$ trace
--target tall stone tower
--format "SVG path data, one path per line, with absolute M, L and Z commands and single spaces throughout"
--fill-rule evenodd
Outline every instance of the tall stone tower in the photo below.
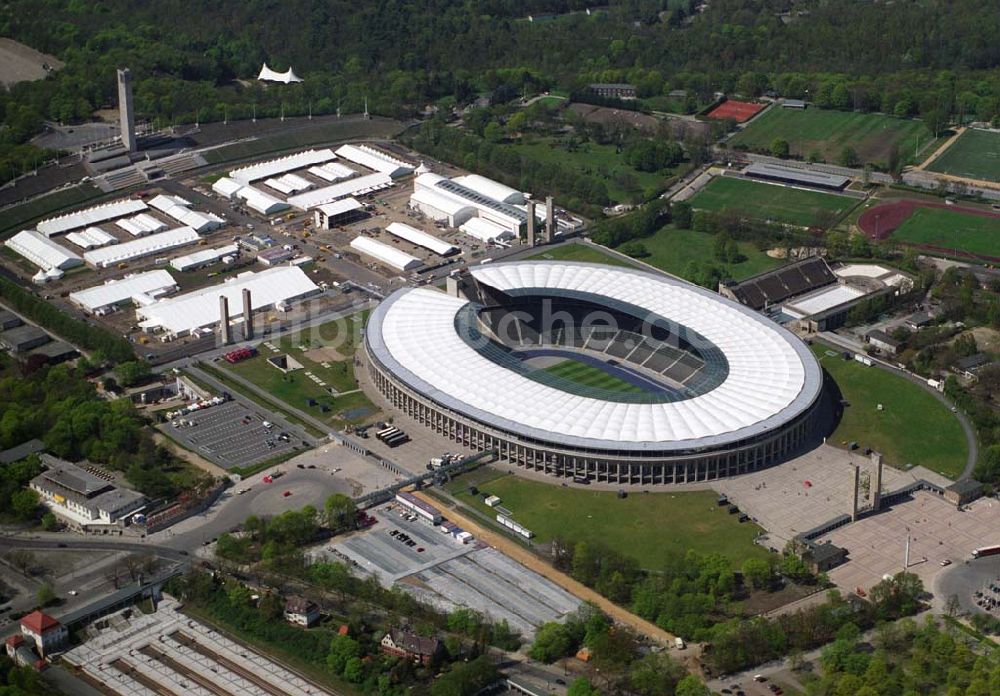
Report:
M 120 119 L 121 142 L 129 152 L 135 152 L 137 148 L 133 107 L 132 83 L 130 70 L 126 68 L 117 70 L 118 86 L 118 99 Z

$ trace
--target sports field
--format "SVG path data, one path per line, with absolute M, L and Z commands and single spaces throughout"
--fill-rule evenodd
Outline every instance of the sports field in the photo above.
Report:
M 1000 258 L 1000 218 L 968 214 L 943 208 L 920 207 L 915 209 L 911 214 L 893 233 L 892 237 L 900 241 L 971 253 L 976 255 Z
M 544 369 L 546 372 L 575 383 L 585 386 L 613 392 L 630 393 L 641 393 L 643 390 L 592 365 L 575 360 L 569 359 Z
M 877 367 L 867 367 L 854 360 L 844 360 L 838 352 L 835 356 L 828 355 L 826 347 L 815 344 L 813 349 L 824 369 L 835 381 L 848 405 L 838 426 L 829 439 L 829 443 L 842 446 L 855 441 L 861 448 L 870 447 L 882 453 L 887 463 L 901 468 L 909 464 L 920 465 L 954 479 L 963 471 L 968 453 L 967 442 L 959 421 L 946 406 L 925 389 L 899 375 Z M 877 410 L 880 403 L 884 410 Z
M 745 260 L 732 264 L 723 264 L 714 259 L 714 237 L 710 234 L 693 230 L 683 230 L 668 226 L 657 231 L 653 236 L 639 240 L 650 254 L 641 260 L 673 275 L 689 280 L 694 280 L 689 276 L 690 264 L 706 263 L 725 266 L 729 276 L 737 280 L 741 280 L 779 265 L 783 261 L 770 257 L 750 242 L 738 242 L 739 251 Z
M 693 208 L 713 211 L 726 210 L 738 210 L 751 217 L 805 227 L 823 224 L 835 217 L 839 219 L 857 205 L 857 199 L 825 193 L 794 188 L 733 177 L 715 177 L 710 183 L 689 200 Z
M 886 166 L 892 144 L 897 144 L 903 157 L 912 158 L 918 145 L 923 152 L 932 142 L 932 135 L 921 121 L 902 119 L 880 114 L 866 114 L 814 108 L 803 109 L 771 108 L 730 140 L 730 147 L 742 146 L 753 151 L 769 153 L 772 142 L 776 139 L 788 141 L 792 157 L 805 159 L 816 152 L 822 162 L 837 163 L 845 147 L 853 148 L 862 162 Z
M 636 559 L 643 567 L 654 570 L 662 567 L 666 560 L 692 549 L 700 553 L 720 553 L 738 565 L 748 558 L 767 558 L 767 551 L 752 542 L 762 529 L 751 522 L 741 524 L 725 508 L 716 506 L 718 494 L 712 491 L 633 493 L 620 500 L 615 492 L 563 487 L 498 473 L 490 480 L 489 469 L 473 472 L 474 478 L 460 476 L 448 487 L 460 499 L 495 520 L 496 511 L 486 506 L 479 495 L 470 495 L 466 489 L 473 482 L 481 492 L 500 496 L 502 506 L 510 510 L 517 521 L 536 533 L 535 542 L 546 543 L 557 535 L 569 540 L 597 543 L 617 550 Z
M 929 166 L 927 170 L 964 177 L 994 181 L 1000 181 L 1000 133 L 970 129 L 964 132 L 948 149 Z

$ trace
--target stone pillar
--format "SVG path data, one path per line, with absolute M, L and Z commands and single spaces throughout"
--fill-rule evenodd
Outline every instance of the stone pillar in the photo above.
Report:
M 533 200 L 528 200 L 526 205 L 527 219 L 527 244 L 533 247 L 536 243 L 536 229 L 535 204 Z
M 554 202 L 553 197 L 549 196 L 546 199 L 546 216 L 545 239 L 546 244 L 554 241 L 555 237 L 555 219 Z
M 244 340 L 250 340 L 254 338 L 254 331 L 253 316 L 251 294 L 251 290 L 245 287 L 242 291 L 244 330 Z
M 858 503 L 860 474 L 860 467 L 856 464 L 852 464 L 853 470 L 853 476 L 851 518 L 852 522 L 858 521 Z
M 460 296 L 459 286 L 459 282 L 458 278 L 449 275 L 446 279 L 446 292 L 449 296 L 456 297 L 456 298 Z
M 871 455 L 871 460 L 875 470 L 873 488 L 873 510 L 876 511 L 880 510 L 881 502 L 881 493 L 883 469 L 883 459 L 880 453 L 873 451 Z
M 132 86 L 130 70 L 126 68 L 117 70 L 118 88 L 118 98 L 121 142 L 129 152 L 135 152 L 137 148 L 134 119 Z
M 219 301 L 219 335 L 223 345 L 228 345 L 232 343 L 232 335 L 231 330 L 228 304 L 228 300 L 226 296 L 220 294 Z

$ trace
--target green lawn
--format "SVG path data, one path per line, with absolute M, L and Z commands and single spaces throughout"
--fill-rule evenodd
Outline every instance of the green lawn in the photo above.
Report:
M 32 222 L 55 215 L 67 208 L 74 207 L 102 196 L 101 190 L 91 183 L 85 183 L 55 191 L 44 195 L 22 204 L 6 209 L 0 219 L 0 234 L 5 235 L 18 231 L 28 226 Z
M 738 210 L 751 217 L 805 227 L 828 223 L 833 218 L 839 219 L 857 205 L 858 200 L 843 196 L 776 185 L 732 177 L 716 177 L 704 188 L 691 198 L 690 203 L 696 209 L 716 211 L 723 210 Z
M 526 480 L 514 475 L 501 475 L 493 480 L 485 480 L 488 470 L 479 470 L 474 478 L 459 476 L 449 487 L 458 498 L 495 519 L 496 511 L 485 506 L 480 496 L 469 495 L 467 486 L 475 482 L 481 492 L 497 495 L 502 499 L 501 505 L 511 511 L 517 521 L 537 534 L 535 541 L 543 543 L 558 535 L 571 540 L 600 543 L 635 558 L 645 567 L 654 570 L 661 567 L 667 559 L 692 549 L 700 553 L 719 552 L 739 565 L 749 557 L 766 558 L 767 551 L 752 542 L 762 529 L 751 522 L 741 524 L 725 508 L 716 506 L 717 494 L 711 491 L 698 491 L 678 493 L 632 493 L 620 500 L 615 492 L 561 487 L 557 485 Z
M 714 260 L 713 243 L 713 236 L 707 233 L 690 230 L 683 230 L 668 226 L 658 231 L 651 237 L 640 240 L 650 255 L 641 260 L 673 275 L 689 280 L 688 266 L 692 263 L 718 263 L 727 267 L 730 277 L 740 280 L 780 265 L 784 260 L 772 258 L 749 242 L 739 242 L 738 246 L 745 260 L 735 264 L 722 264 Z
M 543 250 L 524 258 L 524 260 L 563 260 L 596 263 L 617 266 L 634 267 L 633 265 L 622 259 L 607 252 L 598 245 L 586 243 L 569 243 L 558 246 L 547 247 Z
M 860 447 L 870 447 L 882 453 L 887 463 L 900 468 L 909 464 L 920 465 L 954 479 L 964 470 L 968 451 L 966 439 L 959 422 L 949 409 L 926 390 L 901 376 L 876 367 L 867 367 L 853 360 L 846 361 L 839 355 L 829 356 L 825 347 L 816 344 L 812 347 L 822 365 L 839 387 L 843 397 L 850 405 L 844 409 L 842 420 L 830 438 L 832 444 L 841 445 L 856 441 Z M 883 405 L 882 412 L 877 409 L 878 403 Z
M 893 238 L 900 241 L 922 244 L 928 244 L 987 256 L 1000 257 L 1000 219 L 967 214 L 957 211 L 940 208 L 919 208 L 893 232 Z
M 626 163 L 622 154 L 618 153 L 615 146 L 589 142 L 578 144 L 572 151 L 555 138 L 527 138 L 521 142 L 512 144 L 511 148 L 540 162 L 550 162 L 603 180 L 607 186 L 609 197 L 615 202 L 627 202 L 631 200 L 630 189 L 634 191 L 655 190 L 663 186 L 665 174 L 638 171 Z
M 614 392 L 629 393 L 642 393 L 643 390 L 592 365 L 575 360 L 569 359 L 544 369 L 544 371 L 566 380 L 585 386 Z
M 947 150 L 928 167 L 929 170 L 959 176 L 996 181 L 1000 181 L 1000 133 L 971 129 L 964 132 Z
M 819 109 L 811 106 L 804 110 L 779 108 L 771 108 L 730 140 L 730 147 L 744 147 L 750 150 L 768 152 L 774 139 L 782 139 L 789 142 L 791 156 L 804 159 L 814 152 L 819 154 L 821 161 L 837 163 L 845 147 L 853 148 L 862 162 L 886 166 L 891 147 L 895 142 L 904 158 L 912 158 L 917 148 L 923 151 L 932 143 L 932 135 L 921 121 L 902 119 L 880 114 L 868 114 Z

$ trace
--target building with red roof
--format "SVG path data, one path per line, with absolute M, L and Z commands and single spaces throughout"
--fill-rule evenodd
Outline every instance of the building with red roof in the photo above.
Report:
M 21 633 L 26 642 L 33 643 L 39 655 L 45 657 L 63 646 L 67 642 L 68 634 L 67 628 L 55 619 L 40 611 L 36 610 L 26 615 L 20 619 Z

